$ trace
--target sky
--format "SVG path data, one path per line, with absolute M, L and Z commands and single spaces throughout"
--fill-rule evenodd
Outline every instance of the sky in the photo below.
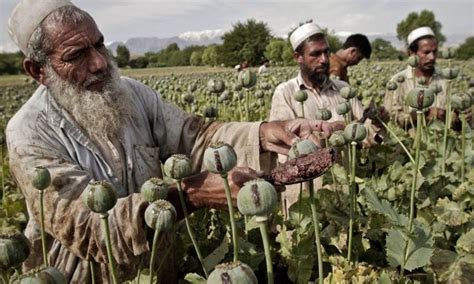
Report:
M 350 34 L 355 32 L 374 35 L 379 34 L 396 34 L 396 26 L 411 12 L 419 12 L 424 9 L 434 12 L 436 19 L 443 24 L 441 32 L 446 35 L 453 34 L 470 36 L 474 35 L 474 0 L 468 0 L 367 0 L 204 0 L 73 0 L 73 3 L 93 16 L 105 37 L 106 42 L 126 40 L 133 37 L 157 37 L 162 38 L 178 36 L 184 33 L 188 35 L 205 31 L 226 31 L 231 29 L 233 24 L 252 18 L 266 23 L 274 36 L 284 36 L 301 22 L 311 19 L 322 27 L 326 27 L 341 35 Z M 0 0 L 0 50 L 9 50 L 15 46 L 10 39 L 7 30 L 7 21 L 11 11 L 18 0 Z

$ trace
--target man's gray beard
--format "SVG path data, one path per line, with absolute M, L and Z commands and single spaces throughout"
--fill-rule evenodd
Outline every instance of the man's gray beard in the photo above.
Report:
M 122 84 L 115 65 L 109 65 L 109 70 L 111 77 L 101 92 L 87 90 L 85 87 L 72 84 L 67 81 L 62 79 L 48 63 L 45 70 L 48 77 L 48 88 L 51 94 L 58 104 L 68 112 L 76 122 L 89 136 L 92 139 L 108 138 L 117 137 L 124 120 L 130 113 L 129 108 L 130 104 L 128 103 L 129 97 L 124 86 Z

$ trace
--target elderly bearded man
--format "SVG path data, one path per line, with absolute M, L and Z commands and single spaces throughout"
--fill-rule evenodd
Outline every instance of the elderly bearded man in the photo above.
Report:
M 99 216 L 90 212 L 79 197 L 90 180 L 107 180 L 114 184 L 119 198 L 117 204 L 110 212 L 109 220 L 113 250 L 121 281 L 133 278 L 136 274 L 141 256 L 149 254 L 150 248 L 143 216 L 147 203 L 138 193 L 141 185 L 149 178 L 160 175 L 160 161 L 177 152 L 191 157 L 194 171 L 199 173 L 203 152 L 211 141 L 225 141 L 236 149 L 239 167 L 229 174 L 234 199 L 243 182 L 256 177 L 256 172 L 247 167 L 258 169 L 260 152 L 271 151 L 286 153 L 298 136 L 307 137 L 314 131 L 331 132 L 331 125 L 318 121 L 301 120 L 261 123 L 207 123 L 201 118 L 186 113 L 162 100 L 159 94 L 141 83 L 128 78 L 120 78 L 104 44 L 104 38 L 91 16 L 66 0 L 41 1 L 23 0 L 14 9 L 9 20 L 9 31 L 14 41 L 25 55 L 24 70 L 41 85 L 9 122 L 6 131 L 11 171 L 26 198 L 29 218 L 25 234 L 31 242 L 32 253 L 24 264 L 25 271 L 41 264 L 41 244 L 38 224 L 39 214 L 38 193 L 30 183 L 34 166 L 44 166 L 51 171 L 52 183 L 45 191 L 45 223 L 49 263 L 64 273 L 69 282 L 85 283 L 91 280 L 87 261 L 92 262 L 100 281 L 107 282 L 106 251 L 104 232 L 101 228 Z M 205 207 L 226 207 L 225 195 L 218 176 L 204 172 L 184 180 L 187 204 L 194 209 Z M 173 252 L 163 263 L 163 269 L 158 273 L 162 281 L 173 283 L 177 281 Z M 176 189 L 171 189 L 169 200 L 178 205 Z M 165 235 L 162 240 L 163 247 L 170 247 L 171 235 Z
M 270 116 L 270 120 L 277 120 L 294 119 L 302 116 L 302 108 L 300 103 L 295 98 L 295 94 L 301 90 L 307 92 L 308 97 L 303 105 L 305 117 L 312 118 L 319 109 L 324 108 L 328 109 L 333 114 L 329 121 L 335 125 L 344 125 L 344 117 L 336 112 L 336 106 L 346 101 L 339 93 L 340 89 L 349 85 L 345 82 L 329 78 L 329 46 L 325 34 L 319 26 L 313 23 L 306 23 L 295 30 L 290 36 L 290 41 L 294 51 L 293 57 L 299 66 L 299 72 L 296 77 L 278 85 L 273 95 Z M 282 205 L 284 213 L 288 214 L 288 208 L 297 201 L 298 197 L 297 185 L 286 186 L 288 190 L 282 194 Z M 371 121 L 367 119 L 366 123 L 369 133 L 368 137 L 365 142 L 366 145 L 372 145 L 379 141 L 379 125 L 372 125 Z M 350 104 L 353 119 L 360 119 L 364 114 L 364 110 L 361 103 L 357 98 L 350 99 Z M 388 120 L 388 114 L 382 107 L 378 110 L 381 120 Z M 315 188 L 321 187 L 321 177 L 315 180 Z M 282 162 L 286 161 L 286 156 L 280 155 L 278 160 Z

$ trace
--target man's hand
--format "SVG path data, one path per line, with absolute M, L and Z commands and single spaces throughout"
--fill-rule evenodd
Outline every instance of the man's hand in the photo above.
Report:
M 383 128 L 383 126 L 379 119 L 383 122 L 387 124 L 390 119 L 390 113 L 382 106 L 377 109 L 376 119 L 372 119 L 372 121 L 373 125 L 379 128 Z
M 186 201 L 190 208 L 192 210 L 204 207 L 208 207 L 220 209 L 227 209 L 227 201 L 225 193 L 223 180 L 220 175 L 205 171 L 183 180 L 183 187 L 186 192 Z M 232 201 L 234 208 L 237 204 L 237 196 L 238 192 L 245 182 L 253 179 L 260 178 L 263 174 L 263 172 L 259 172 L 247 167 L 236 167 L 228 173 L 228 179 L 231 190 Z M 284 187 L 275 186 L 276 191 L 280 191 L 284 190 Z
M 329 123 L 324 121 L 318 120 L 295 119 L 295 120 L 280 121 L 264 122 L 260 127 L 260 144 L 263 150 L 286 155 L 288 152 L 292 144 L 297 141 L 298 138 L 309 139 L 318 144 L 319 144 L 318 138 L 313 133 L 314 131 L 321 132 L 326 136 L 330 136 L 333 131 L 344 129 L 343 123 Z

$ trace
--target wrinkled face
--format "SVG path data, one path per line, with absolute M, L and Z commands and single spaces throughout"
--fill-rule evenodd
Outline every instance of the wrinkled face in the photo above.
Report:
M 420 60 L 417 68 L 421 71 L 425 71 L 432 72 L 435 66 L 438 49 L 437 39 L 432 38 L 426 38 L 418 41 L 418 49 L 416 53 Z
M 297 54 L 297 61 L 300 66 L 301 72 L 305 75 L 310 79 L 312 83 L 320 84 L 328 78 L 329 74 L 329 46 L 325 37 L 314 41 L 304 42 L 303 54 Z
M 48 55 L 51 67 L 58 74 L 60 78 L 80 88 L 90 91 L 101 91 L 111 78 L 110 69 L 108 58 L 108 52 L 104 44 L 104 39 L 97 27 L 95 23 L 92 19 L 87 19 L 80 24 L 62 25 L 48 29 L 47 35 L 51 42 L 52 50 Z

